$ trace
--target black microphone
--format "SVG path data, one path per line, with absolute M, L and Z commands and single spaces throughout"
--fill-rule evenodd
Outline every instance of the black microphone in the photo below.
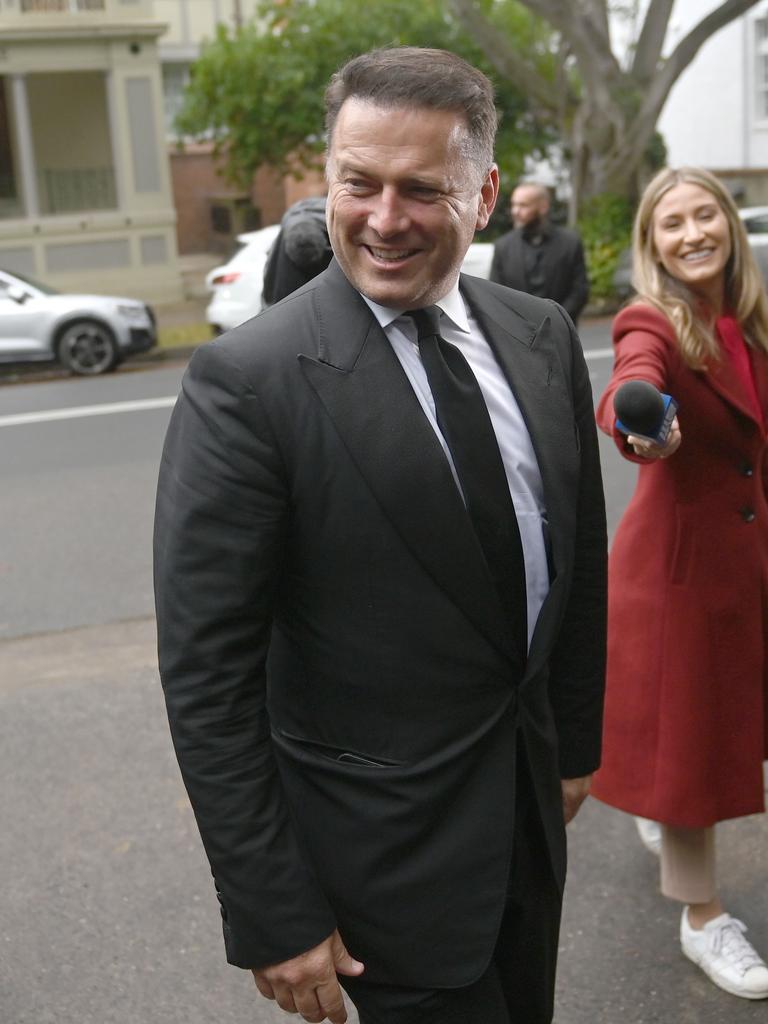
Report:
M 641 380 L 632 380 L 624 383 L 618 388 L 614 397 L 614 410 L 616 414 L 616 428 L 624 433 L 662 444 L 668 439 L 672 423 L 677 411 L 678 403 L 670 396 L 662 393 L 649 382 Z

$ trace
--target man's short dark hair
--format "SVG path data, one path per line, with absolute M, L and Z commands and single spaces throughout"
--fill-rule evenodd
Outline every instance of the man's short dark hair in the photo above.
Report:
M 468 139 L 468 156 L 485 176 L 493 163 L 494 142 L 498 121 L 492 84 L 484 74 L 457 55 L 446 50 L 412 47 L 394 47 L 377 49 L 353 58 L 340 68 L 331 79 L 325 94 L 327 143 L 330 150 L 334 126 L 343 103 L 350 98 L 368 101 L 385 108 L 421 108 L 454 111 L 466 121 Z

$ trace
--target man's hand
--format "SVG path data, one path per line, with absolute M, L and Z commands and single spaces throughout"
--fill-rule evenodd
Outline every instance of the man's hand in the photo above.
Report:
M 583 777 L 561 780 L 564 820 L 566 825 L 573 819 L 590 790 L 592 774 Z
M 364 965 L 352 958 L 345 948 L 338 931 L 334 931 L 327 939 L 312 949 L 290 960 L 261 969 L 252 971 L 256 985 L 262 995 L 277 1002 L 282 1009 L 290 1013 L 299 1013 L 309 1024 L 318 1024 L 327 1018 L 334 1024 L 345 1024 L 347 1016 L 342 993 L 336 975 L 358 976 L 364 971 Z

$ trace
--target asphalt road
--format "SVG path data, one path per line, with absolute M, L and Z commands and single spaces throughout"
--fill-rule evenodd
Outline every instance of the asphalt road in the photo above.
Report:
M 124 370 L 102 381 L 61 380 L 0 387 L 0 787 L 2 894 L 0 901 L 0 1024 L 272 1024 L 285 1017 L 255 994 L 249 975 L 225 965 L 208 869 L 170 747 L 155 666 L 149 548 L 154 487 L 162 439 L 183 366 L 146 371 Z M 629 818 L 590 801 L 570 828 L 571 865 L 561 944 L 556 1024 L 744 1024 L 765 1020 L 766 1005 L 734 999 L 716 989 L 678 952 L 676 909 L 657 894 L 655 859 L 640 846 Z M 755 945 L 768 952 L 768 888 L 765 884 L 768 822 L 763 815 L 723 826 L 720 848 L 724 894 L 731 912 L 746 919 Z M 631 488 L 634 471 L 605 442 L 603 453 L 610 523 L 615 524 Z M 609 372 L 607 325 L 596 321 L 581 328 L 597 394 Z M 146 404 L 110 410 L 106 406 L 129 402 Z M 81 412 L 100 405 L 99 416 Z
M 0 387 L 0 477 L 2 484 L 2 530 L 0 534 L 0 638 L 120 621 L 152 615 L 151 570 L 151 531 L 155 483 L 162 441 L 185 364 L 142 370 L 125 367 L 109 377 L 88 380 L 68 378 Z M 607 502 L 611 524 L 616 522 L 634 480 L 634 468 L 616 457 L 608 440 L 601 439 L 605 453 Z M 608 328 L 605 321 L 594 321 L 583 328 L 585 348 L 596 355 L 589 360 L 595 393 L 601 391 L 610 369 Z M 88 415 L 93 406 L 105 415 Z
M 152 614 L 150 545 L 154 490 L 162 441 L 184 364 L 142 372 L 124 371 L 95 380 L 67 379 L 0 387 L 0 477 L 2 484 L 2 531 L 0 535 L 0 638 L 118 621 Z M 109 410 L 128 402 L 160 401 L 165 405 L 121 412 Z M 73 418 L 16 423 L 13 417 L 37 417 L 68 412 L 78 414 Z M 81 415 L 95 405 L 107 415 Z

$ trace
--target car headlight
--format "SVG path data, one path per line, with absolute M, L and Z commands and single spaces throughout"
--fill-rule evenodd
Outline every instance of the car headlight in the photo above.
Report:
M 139 321 L 144 322 L 147 316 L 144 306 L 140 305 L 133 305 L 119 304 L 117 307 L 117 312 L 126 319 L 132 321 Z

